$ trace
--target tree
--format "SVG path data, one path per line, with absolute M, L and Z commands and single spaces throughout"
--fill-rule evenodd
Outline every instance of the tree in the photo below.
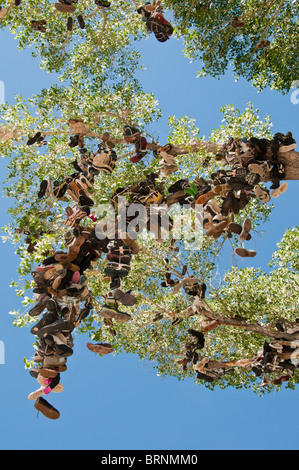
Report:
M 117 353 L 132 352 L 152 362 L 161 376 L 171 375 L 181 379 L 192 376 L 209 387 L 249 387 L 269 392 L 287 377 L 289 387 L 294 387 L 298 379 L 296 366 L 298 333 L 296 329 L 298 286 L 298 262 L 294 248 L 298 240 L 298 229 L 288 230 L 271 262 L 274 268 L 269 274 L 260 270 L 231 268 L 219 287 L 214 278 L 217 257 L 225 247 L 240 248 L 239 234 L 229 228 L 231 223 L 244 228 L 248 220 L 253 230 L 270 217 L 272 203 L 269 189 L 263 189 L 272 178 L 270 174 L 255 179 L 255 184 L 242 193 L 247 202 L 235 210 L 222 210 L 228 199 L 241 201 L 237 190 L 217 180 L 219 173 L 232 170 L 233 164 L 225 160 L 226 152 L 223 147 L 230 136 L 240 144 L 242 138 L 266 139 L 267 145 L 278 144 L 275 165 L 284 164 L 284 181 L 298 179 L 297 152 L 293 149 L 284 152 L 283 143 L 271 135 L 271 117 L 259 118 L 259 112 L 249 103 L 243 112 L 230 105 L 223 108 L 224 122 L 220 129 L 213 129 L 208 139 L 202 138 L 194 118 L 170 116 L 168 142 L 158 142 L 146 131 L 150 122 L 159 128 L 160 111 L 153 95 L 144 93 L 141 84 L 131 75 L 136 68 L 138 54 L 132 51 L 131 40 L 140 34 L 140 18 L 129 2 L 121 2 L 107 13 L 103 6 L 87 14 L 87 39 L 74 39 L 74 47 L 61 60 L 54 43 L 52 29 L 44 36 L 29 33 L 30 28 L 24 18 L 4 16 L 3 22 L 11 20 L 12 29 L 19 25 L 20 45 L 33 38 L 46 70 L 60 70 L 63 85 L 50 87 L 26 101 L 18 96 L 15 105 L 2 105 L 0 151 L 8 161 L 5 194 L 15 202 L 9 210 L 13 223 L 4 229 L 4 239 L 14 243 L 20 257 L 19 280 L 12 283 L 18 295 L 24 297 L 25 312 L 13 312 L 16 326 L 32 325 L 44 310 L 32 312 L 36 304 L 32 289 L 40 296 L 44 286 L 36 282 L 36 266 L 59 265 L 61 278 L 66 275 L 66 264 L 78 258 L 64 258 L 69 252 L 69 238 L 89 243 L 88 248 L 94 256 L 82 275 L 84 297 L 69 295 L 78 314 L 68 347 L 77 333 L 88 334 L 103 354 L 107 345 Z M 171 236 L 156 240 L 148 223 L 136 243 L 124 236 L 125 245 L 135 248 L 127 275 L 121 281 L 122 291 L 136 290 L 136 301 L 113 317 L 110 309 L 102 310 L 113 280 L 107 273 L 107 246 L 91 233 L 104 218 L 107 207 L 117 209 L 117 194 L 124 196 L 130 206 L 137 187 L 154 174 L 159 202 L 170 202 L 170 226 L 181 214 L 181 208 L 185 203 L 189 229 L 179 240 Z M 198 222 L 197 205 L 207 214 L 206 204 L 211 198 L 219 205 L 217 224 L 209 219 L 199 240 L 200 245 L 194 245 L 194 228 Z M 82 161 L 92 161 L 97 154 L 97 147 L 101 148 L 98 171 L 93 174 L 91 187 L 79 192 L 76 182 L 83 172 Z M 93 198 L 84 218 L 73 225 L 64 225 L 68 218 L 66 207 L 79 204 L 79 195 Z M 206 184 L 221 189 L 204 203 L 197 203 L 202 195 L 201 188 Z M 56 30 L 62 19 L 49 13 L 47 20 L 57 33 L 55 38 L 64 38 L 65 30 Z M 94 37 L 91 28 L 95 16 L 101 13 L 101 42 Z M 60 305 L 56 288 L 46 292 Z M 130 141 L 125 132 L 127 127 L 139 136 Z M 187 179 L 187 184 L 174 192 L 169 188 Z M 83 49 L 91 60 L 80 64 Z M 34 4 L 28 3 L 28 18 L 32 18 Z M 54 189 L 63 186 L 67 189 L 61 197 Z M 101 52 L 101 60 L 96 59 L 95 42 Z M 132 17 L 128 30 L 121 23 Z M 33 364 L 30 358 L 24 361 L 31 371 Z M 37 337 L 35 347 L 41 349 L 41 338 Z M 262 389 L 258 387 L 261 374 L 264 380 Z M 105 157 L 105 152 L 113 155 L 113 162 Z M 266 200 L 259 196 L 259 190 L 268 196 Z M 41 10 L 39 20 L 46 11 Z
M 185 55 L 192 61 L 200 59 L 202 63 L 199 76 L 209 75 L 220 78 L 231 65 L 234 74 L 238 78 L 242 77 L 251 82 L 259 90 L 269 87 L 284 93 L 288 92 L 298 76 L 298 62 L 296 58 L 298 54 L 298 5 L 291 1 L 275 1 L 265 2 L 258 0 L 253 0 L 238 2 L 234 0 L 225 2 L 211 1 L 196 2 L 192 0 L 184 2 L 176 0 L 167 0 L 167 4 L 174 12 L 176 35 L 184 39 L 185 47 Z

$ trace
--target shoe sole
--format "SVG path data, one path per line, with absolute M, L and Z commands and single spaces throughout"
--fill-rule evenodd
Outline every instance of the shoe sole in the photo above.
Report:
M 238 256 L 243 257 L 254 257 L 256 256 L 256 252 L 253 250 L 248 250 L 244 248 L 236 248 L 234 251 Z
M 59 3 L 55 3 L 55 5 L 54 5 L 57 11 L 58 10 L 60 12 L 74 12 L 75 10 L 75 8 L 71 5 L 67 5 L 65 4 L 63 5 Z
M 35 409 L 39 411 L 46 417 L 54 420 L 59 418 L 60 414 L 58 410 L 57 410 L 45 400 L 41 397 L 36 400 L 36 401 L 34 405 Z

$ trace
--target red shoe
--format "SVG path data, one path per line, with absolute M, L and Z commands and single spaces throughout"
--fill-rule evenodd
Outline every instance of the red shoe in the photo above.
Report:
M 110 353 L 113 352 L 113 349 L 110 344 L 106 343 L 99 343 L 97 344 L 87 343 L 87 348 L 91 351 L 100 354 L 105 355 Z
M 157 12 L 153 15 L 156 20 L 158 21 L 162 24 L 168 25 L 171 26 L 171 24 L 166 20 L 162 14 Z

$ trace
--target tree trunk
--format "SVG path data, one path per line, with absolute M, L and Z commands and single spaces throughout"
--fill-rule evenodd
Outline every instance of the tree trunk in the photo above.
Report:
M 299 180 L 299 153 L 293 150 L 288 152 L 283 153 L 279 152 L 277 156 L 277 160 L 285 165 L 285 180 Z
M 251 324 L 244 320 L 240 320 L 227 316 L 222 315 L 216 312 L 211 312 L 199 307 L 196 312 L 211 320 L 218 322 L 219 324 L 231 326 L 243 329 L 262 336 L 274 339 L 283 339 L 287 341 L 293 341 L 299 339 L 299 332 L 291 334 L 272 329 L 267 326 L 262 326 L 258 324 Z
M 214 142 L 198 141 L 194 141 L 187 144 L 183 147 L 173 146 L 171 150 L 168 153 L 176 157 L 180 155 L 185 155 L 189 153 L 194 153 L 203 150 L 208 153 L 216 154 L 222 145 Z M 299 153 L 293 150 L 286 152 L 278 152 L 277 157 L 277 161 L 284 163 L 285 167 L 285 180 L 299 180 Z M 157 150 L 160 146 L 156 144 L 148 144 L 148 148 L 152 150 Z

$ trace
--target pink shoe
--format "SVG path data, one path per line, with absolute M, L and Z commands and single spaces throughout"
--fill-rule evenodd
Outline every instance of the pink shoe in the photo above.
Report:
M 72 284 L 78 284 L 80 280 L 80 273 L 79 271 L 75 271 L 73 275 L 71 281 Z
M 50 385 L 52 381 L 52 379 L 50 378 L 44 378 L 44 380 L 43 380 L 46 385 Z
M 55 267 L 54 265 L 49 265 L 47 266 L 37 266 L 36 268 L 36 272 L 45 272 Z

